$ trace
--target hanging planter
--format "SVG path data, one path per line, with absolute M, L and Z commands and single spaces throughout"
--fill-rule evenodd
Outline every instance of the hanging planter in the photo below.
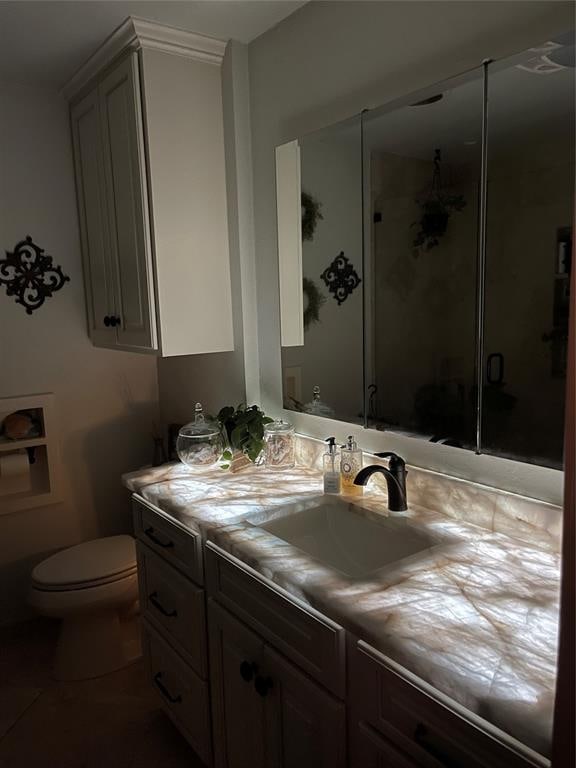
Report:
M 444 236 L 447 230 L 450 217 L 452 213 L 462 211 L 466 205 L 466 199 L 461 195 L 447 194 L 441 178 L 441 149 L 435 149 L 434 167 L 431 185 L 426 197 L 422 200 L 417 201 L 422 211 L 421 218 L 411 226 L 418 226 L 418 231 L 413 243 L 414 247 L 428 251 L 439 245 L 440 238 Z

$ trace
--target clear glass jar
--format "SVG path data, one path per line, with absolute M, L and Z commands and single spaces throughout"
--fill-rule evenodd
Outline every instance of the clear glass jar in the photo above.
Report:
M 304 412 L 311 414 L 328 418 L 334 418 L 335 414 L 334 410 L 326 403 L 321 400 L 320 395 L 320 387 L 316 385 L 313 389 L 313 397 L 312 401 L 305 404 L 303 408 Z
M 265 425 L 264 436 L 264 462 L 266 467 L 270 469 L 288 469 L 294 467 L 295 463 L 295 434 L 293 425 L 281 419 L 279 419 Z
M 176 446 L 177 453 L 181 461 L 193 470 L 202 470 L 216 465 L 221 458 L 225 445 L 224 433 L 219 422 L 204 416 L 201 403 L 196 403 L 194 421 L 182 427 L 179 431 Z

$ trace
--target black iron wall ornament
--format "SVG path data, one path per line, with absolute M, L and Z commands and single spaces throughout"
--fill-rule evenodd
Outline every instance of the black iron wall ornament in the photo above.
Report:
M 345 255 L 342 250 L 328 268 L 321 274 L 321 278 L 324 282 L 329 290 L 337 301 L 338 305 L 342 304 L 361 282 L 361 279 L 356 272 L 353 266 Z
M 63 274 L 61 267 L 52 265 L 52 257 L 48 255 L 32 241 L 31 237 L 27 235 L 26 239 L 17 243 L 12 253 L 7 251 L 5 257 L 0 259 L 0 285 L 5 285 L 7 296 L 16 296 L 15 302 L 25 307 L 27 314 L 31 314 L 43 304 L 56 291 L 60 290 L 70 278 Z

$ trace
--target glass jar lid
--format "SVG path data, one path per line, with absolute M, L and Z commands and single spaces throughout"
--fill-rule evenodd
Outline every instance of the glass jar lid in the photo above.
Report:
M 196 403 L 195 408 L 195 417 L 193 421 L 181 427 L 179 433 L 179 437 L 201 437 L 208 438 L 217 436 L 222 433 L 222 428 L 218 421 L 209 417 L 204 416 L 203 409 L 201 403 Z
M 265 425 L 265 433 L 270 434 L 285 434 L 293 432 L 294 428 L 292 424 L 282 419 L 277 419 Z

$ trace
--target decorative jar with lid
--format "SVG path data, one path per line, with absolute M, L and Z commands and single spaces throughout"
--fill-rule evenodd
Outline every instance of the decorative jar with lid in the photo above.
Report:
M 216 465 L 220 459 L 224 450 L 225 444 L 224 434 L 220 425 L 216 420 L 204 416 L 201 403 L 196 403 L 195 410 L 195 420 L 180 428 L 176 445 L 177 453 L 181 461 L 193 470 L 202 470 Z

